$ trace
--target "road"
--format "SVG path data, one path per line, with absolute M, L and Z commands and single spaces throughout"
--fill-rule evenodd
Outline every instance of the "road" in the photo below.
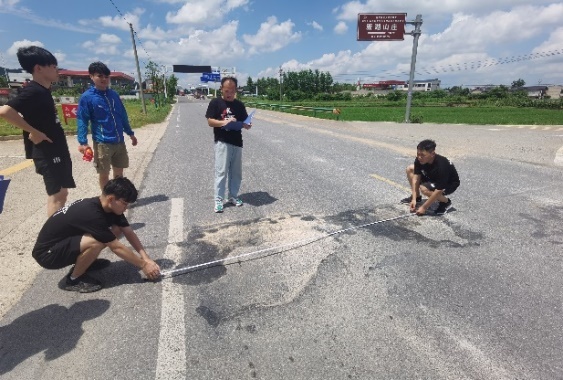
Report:
M 206 103 L 181 101 L 174 109 L 165 132 L 142 178 L 140 199 L 129 211 L 129 218 L 150 253 L 166 271 L 242 255 L 240 262 L 194 271 L 156 283 L 144 282 L 134 268 L 103 253 L 116 262 L 96 275 L 106 284 L 102 291 L 86 295 L 60 291 L 56 285 L 67 271 L 40 271 L 32 285 L 0 321 L 0 378 L 5 379 L 44 378 L 111 379 L 563 379 L 563 233 L 562 167 L 558 162 L 563 144 L 563 128 L 336 122 L 258 110 L 252 130 L 244 132 L 242 207 L 226 207 L 223 214 L 213 214 L 213 135 L 204 118 Z M 413 160 L 416 144 L 425 137 L 437 140 L 437 152 L 453 160 L 463 182 L 452 198 L 454 208 L 444 216 L 411 217 L 398 200 L 408 195 L 404 169 Z

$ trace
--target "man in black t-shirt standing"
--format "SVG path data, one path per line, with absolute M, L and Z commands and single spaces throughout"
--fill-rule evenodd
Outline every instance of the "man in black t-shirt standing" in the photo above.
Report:
M 141 269 L 148 279 L 155 280 L 160 277 L 160 268 L 148 255 L 138 237 L 129 224 L 124 214 L 129 204 L 135 202 L 137 198 L 137 191 L 134 185 L 125 176 L 110 180 L 105 186 L 101 196 L 78 200 L 62 208 L 49 218 L 41 229 L 32 253 L 38 264 L 47 269 L 59 269 L 70 265 L 74 265 L 63 280 L 62 289 L 84 293 L 100 290 L 102 286 L 100 281 L 90 276 L 86 272 L 89 268 L 94 269 L 96 259 L 102 250 L 106 247 L 110 248 L 117 256 Z M 118 240 L 122 234 L 140 255 L 136 255 L 133 251 Z
M 50 90 L 51 83 L 58 81 L 57 59 L 47 50 L 37 46 L 21 47 L 17 53 L 18 60 L 22 68 L 33 75 L 33 80 L 26 85 L 16 98 L 11 100 L 5 105 L 0 108 L 0 115 L 10 123 L 23 130 L 23 134 L 26 158 L 33 158 L 37 173 L 42 175 L 48 196 L 47 205 L 48 217 L 65 205 L 68 194 L 68 189 L 76 187 L 72 174 L 72 163 L 67 143 Z
M 412 190 L 412 196 L 402 199 L 400 203 L 410 204 L 410 210 L 418 215 L 424 215 L 428 209 L 434 202 L 438 201 L 439 205 L 435 212 L 436 215 L 444 215 L 452 205 L 451 200 L 445 195 L 450 195 L 457 189 L 460 184 L 459 176 L 455 167 L 447 158 L 435 153 L 436 143 L 431 140 L 422 140 L 417 147 L 417 156 L 413 164 L 409 165 L 406 170 L 407 177 Z M 416 208 L 418 204 L 422 203 L 421 193 L 429 198 L 423 204 Z
M 242 151 L 243 143 L 241 129 L 251 129 L 251 124 L 244 123 L 249 116 L 243 103 L 236 99 L 237 85 L 237 79 L 233 77 L 224 77 L 221 81 L 221 98 L 215 98 L 210 101 L 205 117 L 208 121 L 208 125 L 213 128 L 215 147 L 215 170 L 214 211 L 218 213 L 223 212 L 227 178 L 229 183 L 228 188 L 228 202 L 236 206 L 242 206 L 243 202 L 238 196 L 242 179 Z

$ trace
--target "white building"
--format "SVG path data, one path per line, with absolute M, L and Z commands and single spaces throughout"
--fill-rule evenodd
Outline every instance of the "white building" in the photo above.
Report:
M 413 91 L 430 91 L 439 90 L 441 81 L 439 79 L 435 78 L 436 79 L 418 80 L 414 80 L 413 83 Z M 408 83 L 407 81 L 407 85 L 401 89 L 407 91 L 408 89 Z

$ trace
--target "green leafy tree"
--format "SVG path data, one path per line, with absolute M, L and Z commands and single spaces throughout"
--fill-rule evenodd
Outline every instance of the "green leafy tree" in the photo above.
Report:
M 250 93 L 254 93 L 255 91 L 255 85 L 251 77 L 249 76 L 246 83 L 245 90 Z
M 152 85 L 152 91 L 154 95 L 155 100 L 158 102 L 159 94 L 163 92 L 163 82 L 161 78 L 160 71 L 160 66 L 153 61 L 149 61 L 145 67 L 145 77 L 151 81 Z M 147 87 L 147 93 L 149 90 Z M 155 105 L 159 105 L 156 102 Z
M 0 87 L 8 87 L 8 82 L 6 78 L 7 77 L 1 76 L 0 77 Z
M 270 99 L 279 99 L 279 92 L 280 84 L 278 78 L 261 78 L 257 80 L 255 85 L 258 87 L 258 93 L 264 95 L 264 94 Z
M 490 90 L 487 94 L 489 98 L 493 98 L 500 99 L 507 98 L 509 95 L 509 88 L 503 85 L 499 86 L 494 88 Z
M 333 84 L 332 89 L 333 92 L 337 93 L 345 91 L 355 91 L 356 87 L 356 85 L 355 84 L 345 83 L 341 83 L 337 82 Z
M 179 79 L 173 73 L 171 76 L 167 78 L 166 83 L 168 101 L 171 101 L 176 93 L 176 89 L 178 84 Z
M 526 82 L 522 79 L 521 78 L 512 82 L 511 87 L 513 89 L 521 88 L 525 86 Z
M 328 73 L 321 72 L 318 70 L 304 70 L 297 72 L 287 72 L 283 74 L 283 84 L 284 92 L 297 91 L 306 95 L 306 96 L 311 98 L 320 93 L 327 92 L 331 92 L 333 83 L 332 76 Z
M 407 97 L 407 93 L 408 92 L 404 91 L 394 90 L 396 91 L 389 92 L 386 96 L 386 98 L 390 101 L 398 101 Z
M 454 86 L 446 90 L 450 95 L 461 96 L 466 96 L 470 94 L 470 92 L 469 88 L 463 88 L 460 86 Z

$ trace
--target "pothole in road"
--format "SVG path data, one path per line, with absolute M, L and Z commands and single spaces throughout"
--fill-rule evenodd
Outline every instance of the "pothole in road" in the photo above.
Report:
M 320 266 L 330 256 L 341 251 L 355 234 L 365 229 L 376 238 L 383 237 L 396 241 L 409 240 L 425 244 L 446 244 L 462 247 L 472 240 L 481 238 L 457 230 L 456 226 L 451 226 L 441 218 L 419 219 L 415 217 L 359 228 L 366 224 L 401 215 L 395 206 L 383 209 L 353 210 L 322 218 L 314 216 L 291 215 L 235 222 L 193 229 L 189 234 L 186 242 L 182 244 L 183 261 L 180 267 L 187 267 L 217 260 L 226 260 L 231 265 L 221 265 L 191 272 L 173 279 L 175 283 L 194 286 L 198 286 L 199 314 L 209 317 L 215 327 L 221 320 L 230 319 L 253 308 L 273 307 L 291 303 L 301 295 L 316 276 Z M 329 237 L 331 233 L 342 229 L 347 230 Z M 241 264 L 232 258 L 240 257 Z M 226 277 L 227 271 L 232 272 Z

